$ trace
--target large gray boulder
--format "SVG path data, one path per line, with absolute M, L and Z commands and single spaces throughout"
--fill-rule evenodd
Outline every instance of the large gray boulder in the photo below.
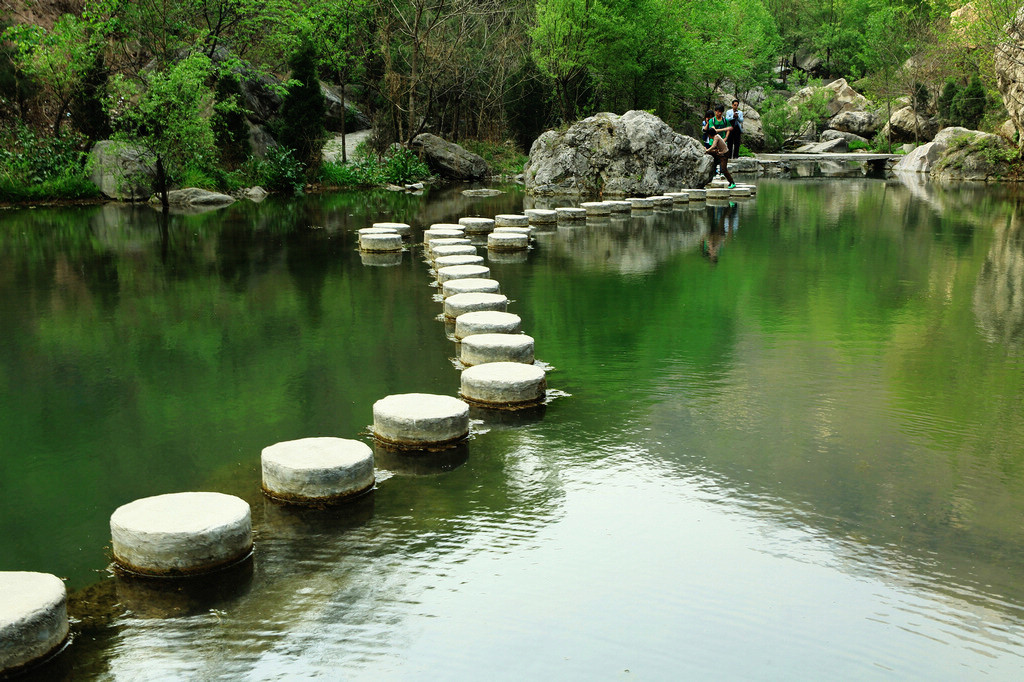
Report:
M 1015 20 L 1005 26 L 1007 39 L 996 47 L 993 66 L 996 74 L 997 84 L 1004 104 L 1017 130 L 1024 130 L 1024 5 L 1017 12 Z
M 999 136 L 960 127 L 948 127 L 939 132 L 934 140 L 915 149 L 898 162 L 892 170 L 899 172 L 926 173 L 935 180 L 954 181 L 972 180 L 981 181 L 998 179 L 1010 172 L 1010 161 L 1014 148 L 1009 142 Z
M 834 130 L 855 135 L 860 137 L 869 139 L 873 137 L 883 125 L 882 117 L 870 111 L 864 110 L 860 111 L 842 111 L 829 120 L 829 127 Z
M 107 198 L 126 201 L 143 201 L 151 195 L 153 183 L 156 173 L 155 157 L 142 148 L 125 143 L 108 140 L 96 142 L 90 153 L 91 174 L 90 179 Z
M 486 161 L 481 157 L 468 151 L 459 145 L 445 140 L 435 135 L 428 133 L 422 133 L 414 138 L 410 146 L 413 150 L 417 152 L 432 171 L 446 178 L 454 180 L 470 180 L 485 177 L 489 171 Z
M 792 108 L 811 99 L 819 90 L 823 90 L 828 98 L 827 108 L 829 116 L 833 117 L 841 113 L 852 111 L 862 111 L 868 108 L 869 102 L 864 96 L 858 93 L 849 85 L 845 79 L 840 78 L 820 88 L 809 86 L 802 89 L 786 101 Z
M 821 142 L 837 139 L 844 139 L 847 143 L 858 142 L 866 144 L 869 143 L 869 139 L 856 134 L 833 129 L 829 129 L 822 132 L 819 138 Z
M 818 142 L 800 146 L 795 151 L 798 153 L 845 153 L 849 151 L 847 140 L 842 137 L 833 137 L 833 138 Z
M 932 140 L 941 128 L 937 118 L 925 116 L 917 112 L 911 106 L 905 106 L 892 113 L 890 118 L 881 131 L 882 136 L 888 138 L 891 128 L 892 142 L 922 142 Z
M 184 188 L 168 191 L 168 202 L 170 206 L 183 207 L 220 207 L 234 203 L 235 198 L 229 195 L 196 188 Z M 153 203 L 159 203 L 160 199 L 159 194 L 155 194 L 149 199 Z
M 620 116 L 612 113 L 601 113 L 576 122 L 567 131 L 548 130 L 532 144 L 529 161 L 524 172 L 527 193 L 540 195 L 652 195 L 700 185 L 707 176 L 712 162 L 700 142 L 695 139 L 677 134 L 658 117 L 644 111 L 632 110 Z

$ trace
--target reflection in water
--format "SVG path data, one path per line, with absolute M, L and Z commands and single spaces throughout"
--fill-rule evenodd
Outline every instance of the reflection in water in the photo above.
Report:
M 979 324 L 990 341 L 998 343 L 1011 350 L 1018 351 L 1024 342 L 1024 232 L 1020 215 L 1015 213 L 1005 223 L 993 225 L 994 237 L 983 268 L 979 274 L 973 298 L 974 311 Z
M 380 453 L 374 493 L 331 510 L 294 509 L 266 501 L 259 492 L 259 451 L 268 444 L 315 435 L 351 437 L 364 432 L 374 400 L 395 392 L 457 393 L 459 381 L 425 262 L 401 253 L 392 267 L 364 267 L 354 233 L 378 220 L 409 222 L 417 230 L 466 215 L 513 213 L 534 202 L 516 192 L 475 200 L 453 190 L 416 197 L 357 193 L 238 205 L 214 213 L 161 219 L 151 208 L 116 206 L 7 212 L 0 221 L 0 570 L 44 570 L 68 577 L 76 641 L 45 678 L 368 678 L 569 676 L 594 680 L 627 670 L 636 677 L 760 678 L 896 677 L 1013 679 L 1024 649 L 1024 416 L 1019 409 L 1024 373 L 1019 352 L 1021 249 L 1016 206 L 994 190 L 861 181 L 762 181 L 756 201 L 700 204 L 539 229 L 524 262 L 493 262 L 493 273 L 552 371 L 548 382 L 564 396 L 528 414 L 473 412 L 473 438 L 438 461 Z M 194 488 L 241 495 L 252 504 L 256 552 L 247 574 L 204 590 L 155 589 L 106 574 L 109 513 L 121 503 L 146 495 Z

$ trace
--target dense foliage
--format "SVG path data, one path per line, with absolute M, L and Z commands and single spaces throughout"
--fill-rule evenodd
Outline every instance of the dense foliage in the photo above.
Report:
M 916 111 L 951 122 L 993 128 L 1006 118 L 994 86 L 992 56 L 1017 8 L 1003 0 L 976 0 L 970 14 L 950 15 L 958 5 L 944 0 L 722 0 L 712 6 L 690 0 L 183 0 L 79 0 L 80 11 L 29 25 L 1 16 L 0 71 L 0 126 L 16 121 L 57 138 L 71 126 L 83 144 L 111 135 L 154 149 L 170 183 L 190 180 L 228 189 L 256 166 L 249 154 L 265 160 L 270 135 L 290 152 L 308 180 L 316 180 L 321 146 L 329 135 L 351 133 L 352 112 L 325 124 L 320 82 L 332 87 L 348 107 L 357 106 L 373 124 L 372 146 L 380 159 L 424 130 L 458 141 L 512 142 L 524 153 L 541 131 L 601 111 L 650 110 L 684 133 L 696 133 L 700 113 L 712 103 L 738 97 L 763 109 L 767 146 L 784 144 L 793 126 L 813 115 L 784 109 L 778 103 L 810 80 L 845 77 L 887 113 L 909 102 Z M 268 163 L 280 167 L 281 153 Z

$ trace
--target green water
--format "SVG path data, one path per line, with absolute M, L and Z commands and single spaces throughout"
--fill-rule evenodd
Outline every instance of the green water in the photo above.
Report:
M 979 187 L 950 189 L 870 180 L 764 181 L 755 199 L 724 207 L 690 207 L 543 231 L 524 261 L 489 263 L 546 367 L 553 398 L 541 413 L 512 418 L 477 412 L 468 449 L 440 463 L 378 461 L 378 489 L 356 506 L 330 512 L 292 512 L 264 501 L 259 494 L 259 450 L 278 441 L 322 435 L 365 439 L 374 400 L 398 392 L 457 393 L 458 377 L 426 265 L 415 247 L 394 267 L 367 266 L 356 250 L 355 230 L 380 219 L 409 222 L 418 228 L 464 216 L 517 212 L 534 202 L 513 188 L 498 198 L 469 200 L 453 190 L 423 196 L 351 194 L 249 204 L 164 222 L 148 207 L 0 210 L 0 570 L 39 570 L 67 579 L 76 639 L 43 677 L 78 679 L 422 679 L 537 678 L 730 679 L 1017 679 L 1024 661 L 1024 216 L 1012 191 Z M 241 496 L 252 504 L 257 550 L 251 567 L 185 593 L 110 577 L 108 516 L 117 506 L 142 496 L 186 490 L 216 490 Z

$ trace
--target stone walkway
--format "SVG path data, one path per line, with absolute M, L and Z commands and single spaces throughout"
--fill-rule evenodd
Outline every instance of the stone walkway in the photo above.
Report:
M 372 133 L 372 129 L 367 129 L 345 134 L 345 156 L 350 162 L 353 158 L 357 145 L 369 138 Z M 324 161 L 331 162 L 341 162 L 342 156 L 342 135 L 339 133 L 325 144 L 322 154 Z

